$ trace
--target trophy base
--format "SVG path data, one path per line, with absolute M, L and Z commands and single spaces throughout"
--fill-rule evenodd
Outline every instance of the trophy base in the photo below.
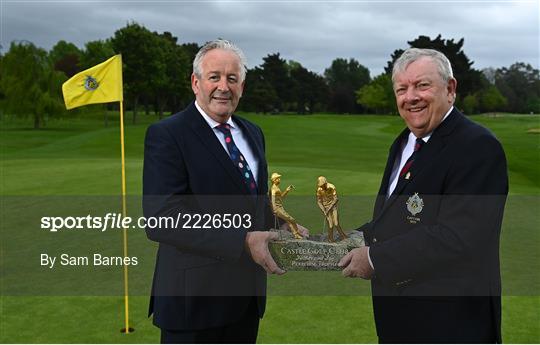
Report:
M 316 234 L 307 239 L 296 240 L 289 231 L 277 230 L 271 230 L 280 233 L 280 240 L 269 242 L 269 251 L 279 267 L 287 271 L 325 271 L 342 270 L 338 265 L 340 259 L 353 249 L 364 245 L 365 244 L 362 232 L 353 230 L 345 233 L 349 237 L 343 240 L 336 239 L 336 242 L 327 242 L 327 234 Z

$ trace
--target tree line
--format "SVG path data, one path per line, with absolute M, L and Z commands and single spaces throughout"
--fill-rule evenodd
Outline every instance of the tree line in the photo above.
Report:
M 4 113 L 34 117 L 34 128 L 39 128 L 46 117 L 65 113 L 60 85 L 71 76 L 104 61 L 115 54 L 121 53 L 123 58 L 124 94 L 126 108 L 132 110 L 134 124 L 142 109 L 147 114 L 153 111 L 161 118 L 165 112 L 176 112 L 184 108 L 193 98 L 190 84 L 191 64 L 200 46 L 196 43 L 179 43 L 178 39 L 169 32 L 153 32 L 138 23 L 132 22 L 115 32 L 112 38 L 87 42 L 81 50 L 72 43 L 61 40 L 48 51 L 38 47 L 27 41 L 12 42 L 8 51 L 0 57 L 0 102 Z M 278 113 L 291 112 L 299 114 L 322 112 L 345 114 L 397 114 L 391 79 L 391 72 L 394 62 L 404 50 L 398 49 L 391 55 L 384 72 L 372 78 L 369 69 L 354 58 L 335 58 L 322 75 L 309 70 L 299 62 L 282 58 L 279 53 L 272 53 L 263 58 L 263 63 L 248 70 L 244 95 L 239 110 L 261 113 Z M 508 67 L 479 70 L 472 67 L 473 63 L 463 51 L 464 40 L 443 39 L 440 35 L 435 38 L 421 36 L 407 43 L 412 47 L 437 49 L 445 54 L 451 61 L 458 84 L 457 106 L 468 114 L 498 111 L 521 113 L 539 112 L 540 106 L 540 73 L 529 64 L 517 62 Z

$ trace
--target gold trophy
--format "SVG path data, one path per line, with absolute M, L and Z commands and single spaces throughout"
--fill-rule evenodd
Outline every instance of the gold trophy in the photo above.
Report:
M 324 176 L 318 177 L 316 196 L 318 205 L 325 217 L 325 221 L 328 225 L 328 242 L 334 242 L 334 227 L 337 231 L 342 241 L 347 238 L 339 223 L 337 203 L 338 203 L 338 198 L 336 189 L 334 185 L 328 182 Z
M 273 173 L 270 179 L 272 183 L 269 194 L 275 219 L 279 218 L 286 222 L 293 236 L 282 230 L 275 229 L 280 235 L 279 240 L 269 241 L 269 251 L 279 267 L 288 271 L 323 271 L 342 270 L 338 265 L 341 258 L 351 250 L 364 245 L 363 234 L 357 231 L 350 231 L 348 237 L 344 232 L 339 224 L 337 203 L 338 198 L 335 186 L 331 184 L 322 175 L 318 179 L 316 194 L 317 203 L 325 218 L 323 227 L 328 223 L 328 233 L 326 234 L 323 228 L 323 233 L 314 235 L 304 239 L 299 232 L 299 226 L 294 218 L 285 211 L 283 204 L 283 198 L 295 187 L 289 186 L 282 192 L 279 186 L 281 181 L 281 174 Z M 342 239 L 336 242 L 333 237 L 335 229 Z
M 281 179 L 281 175 L 277 173 L 273 173 L 271 176 L 271 180 L 272 184 L 270 192 L 271 202 L 273 212 L 275 216 L 283 220 L 288 224 L 295 239 L 300 239 L 304 238 L 299 233 L 297 224 L 294 218 L 287 213 L 284 208 L 283 204 L 283 200 L 286 196 L 295 186 L 290 185 L 282 192 L 279 186 Z

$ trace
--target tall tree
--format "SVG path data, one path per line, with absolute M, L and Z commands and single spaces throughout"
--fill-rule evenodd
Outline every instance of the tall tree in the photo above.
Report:
M 181 48 L 183 49 L 186 56 L 191 65 L 197 53 L 200 49 L 201 48 L 197 43 L 191 42 L 193 43 L 185 43 L 181 44 Z M 190 68 L 190 74 L 192 69 L 193 68 Z
M 61 40 L 55 44 L 51 50 L 49 56 L 51 60 L 55 70 L 63 72 L 68 78 L 79 72 L 80 70 L 79 64 L 81 56 L 81 52 L 79 48 L 72 43 Z
M 162 77 L 165 72 L 166 66 L 163 60 L 164 53 L 163 52 L 162 42 L 157 34 L 151 32 L 143 26 L 133 22 L 127 24 L 127 26 L 116 31 L 112 41 L 112 45 L 116 53 L 122 53 L 123 64 L 124 90 L 131 103 L 133 112 L 133 123 L 136 123 L 137 114 L 139 102 L 147 95 L 152 94 L 152 90 Z
M 42 126 L 45 116 L 54 116 L 64 111 L 61 93 L 61 83 L 67 79 L 62 72 L 55 71 L 48 56 L 46 51 L 29 42 L 12 42 L 10 49 L 2 59 L 0 67 L 0 88 L 5 97 L 5 107 L 7 112 L 23 117 L 32 116 L 34 121 L 34 128 L 38 129 Z
M 490 85 L 478 92 L 478 96 L 479 108 L 482 112 L 488 112 L 499 111 L 503 110 L 506 105 L 507 101 L 505 97 L 500 93 L 496 86 Z
M 477 112 L 478 108 L 478 103 L 477 94 L 468 94 L 464 99 L 462 103 L 462 109 L 464 113 L 469 115 L 474 113 Z
M 105 61 L 114 55 L 115 55 L 111 40 L 109 39 L 107 40 L 100 40 L 90 41 L 85 44 L 85 48 L 82 52 L 80 61 L 79 65 L 82 71 Z
M 290 77 L 286 61 L 280 57 L 280 53 L 276 53 L 274 54 L 269 54 L 267 57 L 263 58 L 263 63 L 261 66 L 265 82 L 266 81 L 270 84 L 277 96 L 276 102 L 272 105 L 274 109 L 281 111 L 288 110 L 287 107 L 291 104 L 289 104 L 293 99 L 291 92 L 293 84 Z
M 196 43 L 193 42 L 189 43 L 185 43 L 181 44 L 181 48 L 184 52 L 184 54 L 187 58 L 188 66 L 184 80 L 188 80 L 188 84 L 193 70 L 192 66 L 196 55 L 201 47 Z M 191 101 L 192 95 L 190 85 L 188 85 L 189 96 L 186 100 L 178 99 L 175 98 L 173 104 L 176 110 L 185 107 L 187 102 Z
M 356 101 L 355 92 L 363 86 L 369 83 L 371 79 L 369 70 L 353 58 L 348 60 L 341 58 L 336 58 L 332 63 L 330 67 L 325 70 L 324 74 L 330 90 L 329 110 L 341 113 L 360 113 L 363 109 Z
M 533 112 L 538 114 L 540 102 L 540 75 L 539 70 L 534 68 L 529 64 L 518 62 L 512 65 L 508 68 L 503 68 L 497 69 L 495 77 L 495 84 L 507 101 L 506 111 L 525 113 Z
M 2 46 L 0 44 L 0 121 L 3 117 L 4 113 L 4 108 L 3 104 L 5 99 L 5 95 L 3 91 L 1 86 L 2 84 L 2 79 L 3 75 L 2 68 L 2 63 L 4 56 L 1 52 L 1 50 Z
M 263 113 L 265 114 L 274 110 L 274 106 L 278 101 L 278 97 L 273 87 L 265 78 L 263 71 L 260 67 L 256 67 L 249 70 L 246 76 L 244 92 L 240 105 L 240 109 L 247 111 L 253 111 L 257 113 Z
M 293 82 L 293 88 L 294 102 L 296 105 L 296 110 L 298 114 L 312 113 L 317 110 L 325 110 L 328 97 L 328 87 L 323 77 L 305 68 L 298 62 L 289 62 L 290 72 L 291 78 Z
M 388 74 L 381 74 L 372 80 L 369 84 L 362 87 L 356 92 L 358 103 L 363 105 L 367 109 L 373 111 L 377 114 L 382 114 L 395 113 L 395 100 L 391 78 Z
M 454 76 L 458 81 L 458 104 L 467 95 L 472 94 L 478 91 L 482 88 L 482 76 L 480 71 L 472 68 L 474 62 L 469 59 L 463 50 L 464 40 L 463 38 L 456 42 L 452 39 L 443 39 L 440 34 L 434 39 L 422 35 L 415 39 L 407 42 L 410 47 L 435 49 L 443 53 L 450 61 L 452 65 Z M 391 56 L 391 60 L 387 64 L 384 72 L 391 74 L 394 63 L 404 51 L 398 48 Z
M 385 68 L 385 73 L 389 75 L 391 75 L 392 74 L 393 66 L 396 60 L 402 55 L 405 50 L 403 49 L 397 49 L 391 54 L 391 58 L 390 61 L 387 62 L 387 66 Z M 411 43 L 409 42 L 408 42 L 409 44 Z
M 162 54 L 161 58 L 162 62 L 166 67 L 162 70 L 163 74 L 156 79 L 156 84 L 153 89 L 153 93 L 157 104 L 159 118 L 162 118 L 165 109 L 169 103 L 173 103 L 173 111 L 177 109 L 179 103 L 183 100 L 187 99 L 191 94 L 189 79 L 188 77 L 191 70 L 189 61 L 184 49 L 176 43 L 178 39 L 169 32 L 165 32 L 162 34 L 157 34 L 161 40 Z
M 495 68 L 491 67 L 488 67 L 481 70 L 482 74 L 487 81 L 491 84 L 495 84 L 496 72 L 497 72 Z

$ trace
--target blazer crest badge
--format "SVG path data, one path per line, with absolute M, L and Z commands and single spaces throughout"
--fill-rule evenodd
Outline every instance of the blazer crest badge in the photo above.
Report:
M 424 205 L 423 199 L 417 194 L 419 193 L 415 193 L 415 194 L 411 196 L 407 199 L 406 204 L 407 209 L 412 215 L 412 217 L 408 215 L 407 219 L 411 224 L 415 224 L 420 221 L 420 218 L 416 217 L 416 215 L 420 213 L 423 209 Z

